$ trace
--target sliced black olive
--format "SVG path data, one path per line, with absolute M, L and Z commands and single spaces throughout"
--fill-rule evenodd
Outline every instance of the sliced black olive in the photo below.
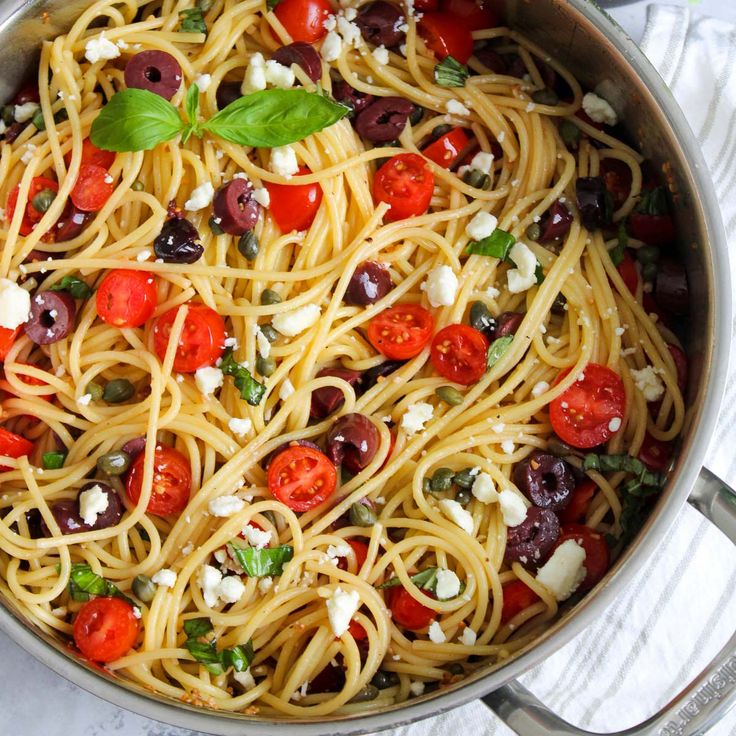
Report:
M 24 328 L 27 335 L 33 342 L 39 345 L 48 345 L 65 338 L 73 330 L 76 313 L 76 305 L 72 296 L 65 291 L 43 291 L 36 294 L 31 300 L 31 313 L 29 319 Z
M 536 451 L 515 466 L 513 476 L 515 484 L 535 505 L 541 508 L 548 508 L 555 511 L 564 508 L 570 502 L 576 483 L 575 477 L 571 469 L 564 460 L 552 454 Z
M 378 262 L 366 261 L 358 265 L 350 280 L 344 296 L 344 301 L 348 304 L 360 306 L 365 306 L 377 302 L 389 293 L 394 286 L 387 268 Z
M 527 516 L 520 525 L 508 528 L 506 548 L 504 558 L 508 565 L 516 560 L 527 566 L 536 566 L 551 549 L 559 537 L 560 533 L 560 522 L 552 510 L 532 507 L 527 510 Z
M 126 86 L 130 88 L 138 88 L 152 92 L 167 100 L 171 99 L 181 86 L 182 76 L 182 70 L 177 60 L 171 55 L 165 52 L 157 50 L 147 50 L 136 54 L 130 58 L 126 66 L 124 74 Z

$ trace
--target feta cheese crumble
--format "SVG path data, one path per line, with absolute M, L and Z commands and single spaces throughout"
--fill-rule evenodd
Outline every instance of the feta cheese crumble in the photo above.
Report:
M 656 401 L 664 394 L 665 388 L 663 383 L 653 366 L 649 365 L 640 370 L 631 370 L 631 374 L 637 389 L 642 393 L 647 402 Z
M 257 549 L 262 549 L 268 546 L 272 537 L 272 532 L 267 530 L 262 530 L 248 523 L 242 530 L 242 534 L 246 541 L 253 547 Z
M 499 495 L 499 503 L 504 523 L 506 526 L 515 527 L 522 523 L 526 518 L 527 514 L 527 508 L 524 502 L 518 494 L 509 489 L 504 489 Z
M 389 52 L 383 44 L 373 49 L 372 55 L 378 64 L 385 65 L 389 64 Z
M 258 91 L 266 89 L 267 84 L 266 75 L 266 67 L 264 57 L 260 52 L 256 52 L 250 57 L 248 66 L 245 73 L 243 82 L 241 86 L 241 92 L 245 95 Z
M 102 60 L 110 60 L 120 56 L 120 48 L 114 43 L 105 37 L 104 31 L 97 37 L 88 39 L 85 45 L 85 58 L 92 64 Z
M 453 571 L 440 568 L 437 572 L 435 592 L 439 600 L 448 600 L 454 598 L 459 594 L 461 585 L 458 576 Z
M 298 172 L 298 163 L 295 151 L 289 144 L 284 146 L 276 147 L 271 149 L 270 167 L 273 172 L 288 179 Z
M 286 401 L 289 397 L 295 393 L 295 389 L 290 379 L 286 378 L 282 383 L 279 390 L 279 397 L 282 401 Z
M 477 635 L 475 631 L 469 627 L 465 627 L 460 637 L 460 643 L 466 646 L 474 646 L 477 639 Z
M 264 187 L 256 187 L 253 192 L 253 199 L 259 204 L 264 207 L 270 207 L 270 194 L 268 190 Z
M 338 33 L 333 30 L 330 30 L 325 37 L 320 52 L 323 59 L 327 62 L 331 62 L 338 59 L 342 51 L 342 39 Z
M 24 289 L 11 280 L 6 278 L 0 278 L 0 327 L 13 330 L 26 322 L 30 316 L 31 306 L 31 298 L 29 292 Z
M 621 428 L 622 424 L 622 419 L 619 417 L 613 417 L 610 421 L 608 425 L 608 429 L 612 432 L 617 432 Z
M 451 99 L 446 102 L 446 108 L 448 112 L 453 115 L 462 116 L 469 116 L 471 113 L 469 109 L 463 104 L 459 101 L 455 99 Z
M 202 93 L 206 92 L 209 87 L 211 83 L 211 74 L 202 73 L 195 76 L 194 83 Z
M 537 259 L 533 252 L 529 249 L 527 245 L 521 242 L 516 242 L 510 251 L 509 256 L 517 268 L 509 270 L 507 274 L 508 288 L 511 293 L 520 293 L 527 290 L 536 284 L 536 277 Z
M 484 211 L 476 213 L 466 226 L 465 231 L 470 238 L 475 241 L 479 241 L 491 235 L 497 229 L 498 219 L 493 215 Z
M 450 306 L 454 304 L 458 288 L 458 279 L 450 266 L 445 265 L 441 265 L 436 267 L 429 272 L 425 281 L 421 286 L 421 289 L 426 292 L 429 302 L 432 307 Z
M 421 681 L 412 681 L 410 684 L 410 691 L 413 695 L 418 696 L 423 695 L 425 688 L 425 683 Z
M 198 581 L 201 588 L 203 597 L 205 602 L 208 607 L 215 607 L 221 598 L 224 602 L 232 603 L 237 602 L 245 591 L 245 587 L 239 577 L 233 576 L 223 577 L 222 573 L 215 567 L 205 564 L 200 570 Z
M 433 621 L 430 625 L 428 629 L 428 634 L 430 641 L 437 644 L 446 642 L 446 636 L 440 625 L 437 621 Z
M 195 188 L 191 193 L 190 198 L 185 201 L 184 208 L 188 211 L 197 211 L 205 208 L 211 204 L 214 196 L 214 186 L 209 182 L 204 182 Z
M 224 381 L 224 377 L 222 371 L 216 367 L 210 366 L 197 369 L 195 372 L 195 383 L 197 387 L 204 396 L 210 396 L 214 391 L 222 386 Z
M 23 123 L 31 120 L 40 108 L 39 104 L 35 102 L 29 102 L 19 105 L 15 105 L 13 111 L 13 116 L 16 122 Z
M 401 428 L 410 436 L 424 430 L 426 422 L 432 419 L 433 415 L 433 406 L 425 402 L 420 402 L 409 405 L 401 420 Z
M 228 422 L 228 427 L 236 436 L 243 437 L 252 430 L 252 422 L 250 418 L 231 418 Z
M 97 520 L 97 516 L 107 510 L 109 503 L 109 497 L 100 486 L 96 484 L 90 488 L 82 492 L 79 497 L 79 505 L 80 515 L 85 524 L 93 527 Z
M 608 101 L 591 92 L 586 94 L 583 98 L 582 105 L 585 112 L 594 122 L 601 123 L 611 126 L 617 125 L 618 117 L 616 112 Z
M 265 75 L 267 83 L 280 88 L 289 88 L 293 86 L 295 81 L 295 74 L 292 69 L 274 60 L 268 60 L 265 64 Z
M 272 320 L 273 327 L 281 334 L 288 337 L 293 337 L 303 332 L 311 327 L 318 321 L 321 312 L 319 307 L 315 304 L 308 304 L 288 312 L 275 315 Z
M 224 518 L 232 516 L 244 508 L 245 504 L 244 500 L 236 496 L 221 496 L 210 500 L 208 504 L 208 511 L 214 516 Z
M 498 501 L 499 495 L 496 489 L 493 481 L 491 477 L 488 473 L 482 472 L 476 476 L 471 489 L 472 495 L 482 503 L 489 503 Z
M 532 396 L 536 398 L 548 391 L 550 387 L 549 383 L 545 381 L 539 381 L 532 389 Z
M 475 154 L 470 164 L 470 169 L 476 169 L 486 174 L 490 175 L 493 169 L 494 157 L 492 153 L 482 151 Z
M 439 507 L 446 517 L 457 525 L 468 534 L 472 536 L 473 528 L 473 516 L 467 511 L 456 501 L 452 499 L 443 499 L 439 501 Z
M 349 556 L 351 548 L 348 544 L 340 544 L 338 545 L 329 545 L 326 553 L 328 558 L 335 564 L 337 564 L 339 558 L 343 558 Z
M 584 566 L 586 555 L 585 549 L 573 540 L 569 539 L 556 548 L 549 560 L 539 569 L 535 579 L 549 589 L 558 601 L 564 601 L 572 595 L 586 576 L 587 572 Z
M 153 575 L 151 579 L 153 583 L 162 587 L 172 588 L 176 585 L 177 575 L 172 569 L 161 569 Z
M 360 598 L 358 592 L 353 590 L 349 591 L 344 591 L 338 586 L 326 602 L 328 616 L 334 635 L 338 637 L 342 636 L 347 630 L 350 624 L 352 618 L 357 611 L 360 603 Z

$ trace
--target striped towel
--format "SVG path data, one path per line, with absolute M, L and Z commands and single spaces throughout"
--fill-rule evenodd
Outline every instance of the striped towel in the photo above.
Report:
M 625 594 L 613 604 L 598 621 L 544 663 L 523 677 L 522 682 L 563 718 L 585 729 L 602 732 L 618 730 L 640 723 L 670 700 L 691 679 L 698 674 L 731 635 L 736 621 L 736 552 L 731 544 L 691 507 L 686 507 L 669 534 Z M 641 46 L 673 91 L 703 149 L 718 192 L 732 251 L 736 253 L 736 60 L 736 26 L 711 18 L 692 19 L 689 9 L 654 4 L 648 8 L 648 23 Z M 451 712 L 389 733 L 393 736 L 443 736 L 461 731 L 470 736 L 510 736 L 512 732 L 477 702 Z M 724 453 L 722 447 L 734 447 L 736 415 L 736 339 L 732 344 L 733 375 L 707 464 L 713 471 L 736 486 L 736 454 Z M 736 709 L 710 731 L 710 736 L 736 735 Z M 736 256 L 730 264 L 736 285 Z

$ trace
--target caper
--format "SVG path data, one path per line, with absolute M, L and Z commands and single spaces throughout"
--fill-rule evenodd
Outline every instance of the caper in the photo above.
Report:
M 660 254 L 660 249 L 656 246 L 646 245 L 648 246 L 643 246 L 636 251 L 636 257 L 639 262 L 643 264 L 655 263 L 659 260 Z
M 430 481 L 430 489 L 432 493 L 439 493 L 447 491 L 451 488 L 455 472 L 449 468 L 441 467 L 436 470 L 433 474 Z
M 133 191 L 139 192 L 144 190 L 144 183 L 139 180 L 137 180 L 132 183 L 131 187 Z
M 87 385 L 85 393 L 90 395 L 92 401 L 100 401 L 103 397 L 103 387 L 99 384 L 95 382 L 92 382 Z
M 649 282 L 654 281 L 657 275 L 658 271 L 658 267 L 657 263 L 643 263 L 642 266 L 642 276 L 645 281 Z
M 11 105 L 4 105 L 0 113 L 0 116 L 3 122 L 7 125 L 13 124 L 14 120 L 14 107 Z
M 453 481 L 454 483 L 464 489 L 471 489 L 475 481 L 476 476 L 472 472 L 472 468 L 465 468 L 455 474 Z
M 393 686 L 397 685 L 399 681 L 398 675 L 393 672 L 378 670 L 372 678 L 371 683 L 373 685 L 380 690 L 386 689 Z
M 545 105 L 554 106 L 559 103 L 559 97 L 554 91 L 546 87 L 545 89 L 536 91 L 532 94 L 532 98 L 535 103 Z
M 104 389 L 102 398 L 108 403 L 121 403 L 131 398 L 135 392 L 135 387 L 129 380 L 120 378 L 121 379 L 115 379 L 107 383 Z
M 263 290 L 260 297 L 260 301 L 261 305 L 270 305 L 277 304 L 282 302 L 282 297 L 276 291 L 267 288 Z
M 377 521 L 377 517 L 374 511 L 368 506 L 359 502 L 351 504 L 349 515 L 351 523 L 356 526 L 367 527 L 373 526 Z
M 251 261 L 255 260 L 259 252 L 259 242 L 257 237 L 251 229 L 241 235 L 238 242 L 238 250 L 247 260 Z
M 134 579 L 132 585 L 133 594 L 142 602 L 147 603 L 153 600 L 157 587 L 149 577 L 145 575 L 139 574 Z
M 208 219 L 208 224 L 212 233 L 217 236 L 223 235 L 225 231 L 223 230 L 218 221 L 217 217 L 213 216 Z
M 452 130 L 452 126 L 448 124 L 442 124 L 437 126 L 432 130 L 431 135 L 432 139 L 434 140 L 438 139 Z
M 264 357 L 259 355 L 256 360 L 256 369 L 259 374 L 266 377 L 271 376 L 276 369 L 276 363 L 274 359 L 270 357 Z
M 32 124 L 40 131 L 45 131 L 46 127 L 43 111 L 39 107 L 39 109 L 34 115 L 32 119 Z
M 558 293 L 557 297 L 555 299 L 551 308 L 552 313 L 558 315 L 564 315 L 566 309 L 567 299 L 562 293 Z
M 46 188 L 39 192 L 32 198 L 31 203 L 34 210 L 39 213 L 45 213 L 50 207 L 56 197 L 56 192 L 50 189 Z
M 270 343 L 274 342 L 278 339 L 279 335 L 277 331 L 273 327 L 269 322 L 264 324 L 260 325 L 260 331 L 269 342 Z
M 416 125 L 422 120 L 424 113 L 424 108 L 418 105 L 414 105 L 414 108 L 412 112 L 409 117 L 409 121 L 412 126 Z
M 471 492 L 465 489 L 459 489 L 455 496 L 455 501 L 462 506 L 468 505 L 472 499 Z
M 451 386 L 440 386 L 435 390 L 435 394 L 444 402 L 451 406 L 455 406 L 459 405 L 463 402 L 464 398 L 461 392 Z
M 151 542 L 150 537 L 146 529 L 141 525 L 139 524 L 135 527 L 141 539 L 145 542 Z
M 97 466 L 100 471 L 110 476 L 119 476 L 126 472 L 131 462 L 131 458 L 129 454 L 121 450 L 117 450 L 101 455 L 97 460 Z
M 452 662 L 448 667 L 448 671 L 451 675 L 455 676 L 460 675 L 464 675 L 465 673 L 464 667 L 458 662 Z
M 376 686 L 369 684 L 358 691 L 348 702 L 353 703 L 368 702 L 376 699 L 379 695 L 379 690 Z
M 542 232 L 541 227 L 538 223 L 534 222 L 528 226 L 526 231 L 526 235 L 528 239 L 536 242 L 541 238 Z
M 422 490 L 424 494 L 430 493 L 431 491 L 431 483 L 429 478 L 425 477 L 422 480 Z
M 470 186 L 474 187 L 474 188 L 486 190 L 490 188 L 491 180 L 489 176 L 480 170 L 475 168 L 469 168 L 463 176 L 463 181 Z
M 469 322 L 472 327 L 480 331 L 488 330 L 495 326 L 495 321 L 485 303 L 481 301 L 475 301 L 471 303 L 469 315 Z
M 565 144 L 570 147 L 576 147 L 579 141 L 581 133 L 577 125 L 567 120 L 563 120 L 560 125 L 559 130 L 561 136 Z
M 68 113 L 65 107 L 61 107 L 54 115 L 54 120 L 57 124 L 66 120 L 68 120 Z

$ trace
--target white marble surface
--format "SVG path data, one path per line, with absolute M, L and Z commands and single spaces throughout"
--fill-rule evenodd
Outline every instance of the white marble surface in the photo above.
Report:
M 0 668 L 3 684 L 0 690 L 0 734 L 16 736 L 202 736 L 192 731 L 175 728 L 151 721 L 118 708 L 75 687 L 27 655 L 4 635 L 0 632 Z M 645 24 L 647 0 L 640 0 L 626 5 L 609 4 L 611 13 L 635 40 L 640 38 Z M 694 12 L 717 16 L 736 22 L 736 0 L 668 0 L 673 5 L 690 6 Z M 712 731 L 713 736 L 736 735 L 736 715 L 732 714 L 726 720 Z M 688 582 L 696 594 L 698 587 L 697 573 L 694 569 Z

